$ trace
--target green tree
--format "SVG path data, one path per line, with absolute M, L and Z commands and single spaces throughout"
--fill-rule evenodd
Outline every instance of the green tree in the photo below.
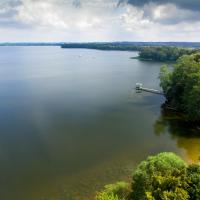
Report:
M 188 184 L 186 180 L 186 164 L 179 157 L 172 153 L 161 153 L 156 156 L 152 156 L 148 157 L 146 161 L 141 162 L 141 163 L 137 168 L 133 175 L 132 190 L 131 198 L 134 200 L 185 200 L 189 199 L 189 195 L 187 190 Z
M 174 66 L 174 68 L 173 73 L 169 71 L 166 66 L 165 66 L 161 68 L 160 77 L 160 84 L 170 105 L 176 108 L 187 115 L 189 120 L 195 121 L 199 121 L 200 119 L 200 53 L 196 53 L 189 56 L 189 55 L 181 57 Z
M 188 190 L 190 195 L 190 199 L 193 200 L 199 200 L 200 198 L 200 166 L 198 165 L 190 165 L 187 170 L 188 176 L 189 185 Z
M 166 46 L 161 46 L 155 47 L 151 46 L 153 47 L 147 47 L 141 48 L 139 55 L 139 58 L 145 60 L 163 61 L 175 61 L 179 58 L 184 55 L 190 55 L 198 51 L 198 49 L 191 49 L 181 48 Z
M 123 182 L 119 182 L 105 186 L 103 190 L 97 193 L 96 200 L 200 200 L 200 165 L 188 165 L 179 157 L 173 153 L 168 153 L 164 152 L 157 155 L 148 157 L 146 160 L 141 162 L 136 169 L 133 174 L 132 185 L 132 192 L 128 183 Z
M 130 188 L 128 183 L 124 182 L 116 182 L 118 183 L 106 185 L 102 191 L 98 192 L 97 191 L 96 200 L 127 200 L 130 193 Z
M 161 68 L 159 77 L 160 79 L 160 85 L 163 89 L 164 94 L 168 96 L 169 96 L 171 87 L 172 87 L 171 82 L 171 74 L 168 69 L 167 65 L 165 65 Z

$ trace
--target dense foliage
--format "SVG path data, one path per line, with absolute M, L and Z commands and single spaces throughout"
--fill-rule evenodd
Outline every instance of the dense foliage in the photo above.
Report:
M 180 57 L 184 55 L 189 55 L 197 51 L 197 49 L 181 48 L 175 47 L 163 46 L 161 47 L 148 47 L 142 48 L 139 54 L 139 58 L 143 60 L 163 61 L 175 61 Z
M 143 49 L 141 48 L 148 47 L 159 47 L 160 50 L 160 47 L 171 47 L 190 48 L 198 48 L 200 47 L 200 43 L 194 42 L 91 42 L 89 43 L 65 43 L 61 44 L 61 47 L 64 48 L 83 48 L 90 49 L 109 50 L 114 50 L 133 51 L 139 51 Z
M 130 43 L 122 43 L 118 42 L 114 43 L 115 42 L 111 43 L 67 43 L 62 45 L 61 47 L 64 48 L 78 48 L 89 49 L 106 50 L 110 50 L 127 51 L 140 51 L 142 48 L 142 46 L 138 44 L 139 45 L 134 45 Z
M 103 191 L 97 193 L 96 198 L 98 200 L 127 200 L 130 193 L 130 187 L 128 183 L 124 182 L 116 182 L 118 183 L 106 185 Z
M 200 200 L 200 167 L 197 165 L 192 165 L 190 166 L 189 166 L 187 170 L 189 186 L 188 191 L 189 191 L 190 199 L 193 200 Z
M 180 111 L 185 113 L 187 116 L 189 120 L 196 121 L 200 121 L 200 53 L 184 56 L 179 59 L 174 67 L 174 70 L 171 72 L 169 71 L 167 66 L 163 66 L 160 73 L 161 87 L 162 87 L 169 104 L 173 107 Z
M 133 180 L 132 187 L 133 191 L 132 195 L 132 199 L 137 200 L 154 200 L 152 199 L 160 200 L 164 199 L 168 200 L 172 199 L 183 200 L 189 199 L 189 195 L 187 189 L 188 185 L 187 181 L 187 177 L 186 164 L 177 156 L 172 153 L 162 153 L 155 156 L 150 156 L 147 160 L 142 162 L 135 171 L 133 175 Z
M 193 165 L 187 166 L 186 163 L 173 153 L 161 153 L 157 155 L 148 157 L 148 159 L 140 163 L 134 172 L 133 176 L 132 187 L 132 191 L 130 191 L 128 184 L 123 182 L 106 186 L 104 190 L 98 193 L 97 192 L 96 200 L 200 200 L 200 165 Z
M 146 59 L 153 59 L 151 60 L 157 59 L 161 59 L 163 54 L 165 55 L 167 54 L 169 60 L 169 56 L 171 58 L 170 59 L 174 60 L 174 55 L 179 56 L 185 54 L 187 54 L 194 51 L 194 50 L 189 49 L 188 47 L 200 47 L 200 43 L 187 43 L 159 42 L 104 42 L 96 42 L 91 43 L 65 43 L 60 46 L 63 48 L 81 48 L 88 49 L 109 50 L 130 51 L 141 51 L 141 58 Z M 156 55 L 160 55 L 158 54 L 162 55 L 159 57 L 154 56 Z M 187 47 L 187 50 L 186 48 L 182 47 Z M 166 59 L 165 57 L 164 60 Z

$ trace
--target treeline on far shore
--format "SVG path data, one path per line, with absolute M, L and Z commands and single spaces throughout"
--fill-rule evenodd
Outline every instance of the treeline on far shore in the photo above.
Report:
M 200 51 L 200 49 L 198 48 L 184 48 L 174 47 L 162 46 L 160 47 L 143 47 L 140 52 L 138 57 L 140 60 L 157 61 L 175 61 L 179 58 L 184 55 L 190 55 L 195 53 L 199 51 Z
M 200 50 L 200 48 L 197 44 L 195 45 L 192 43 L 156 43 L 140 42 L 136 43 L 128 42 L 115 42 L 111 43 L 66 43 L 61 45 L 62 48 L 69 48 L 69 49 L 74 48 L 91 49 L 104 50 L 108 50 L 129 51 L 139 51 L 139 56 L 131 58 L 149 61 L 161 61 L 166 62 L 175 61 L 179 58 L 184 55 L 190 55 Z
M 200 43 L 198 42 L 90 42 L 86 43 L 62 43 L 61 46 L 63 48 L 85 48 L 90 49 L 109 50 L 127 50 L 125 51 L 131 50 L 135 50 L 137 51 L 143 49 L 141 48 L 150 47 L 169 47 L 188 48 L 200 48 Z
M 79 43 L 69 43 L 59 42 L 55 43 L 43 42 L 28 43 L 24 42 L 24 43 L 19 42 L 17 43 L 0 43 L 0 46 L 59 46 L 62 48 L 66 48 L 70 49 L 75 48 L 89 49 L 104 50 L 127 51 L 136 51 L 140 53 L 137 57 L 133 57 L 131 58 L 149 61 L 159 61 L 166 62 L 175 61 L 179 58 L 184 55 L 190 55 L 199 51 L 200 51 L 200 43 L 190 42 L 101 42 Z
M 105 50 L 110 50 L 127 51 L 141 51 L 143 47 L 143 45 L 141 44 L 135 45 L 131 43 L 127 43 L 123 42 L 122 43 L 114 42 L 112 43 L 67 43 L 60 46 L 63 48 L 75 48 L 88 49 Z

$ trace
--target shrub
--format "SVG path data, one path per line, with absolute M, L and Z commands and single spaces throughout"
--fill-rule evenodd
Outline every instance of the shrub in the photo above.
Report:
M 187 170 L 188 176 L 189 185 L 188 189 L 190 197 L 191 200 L 200 200 L 200 166 L 196 165 L 190 165 Z
M 119 199 L 117 195 L 115 195 L 112 193 L 108 193 L 104 191 L 103 191 L 99 193 L 98 193 L 96 197 L 97 200 L 124 200 L 124 197 L 123 199 Z
M 187 180 L 187 171 L 186 164 L 179 157 L 172 153 L 161 153 L 156 156 L 150 156 L 147 160 L 142 162 L 137 168 L 133 175 L 133 180 L 132 187 L 133 191 L 130 197 L 135 200 L 170 200 L 174 199 L 181 200 L 185 200 L 189 199 L 189 195 L 187 189 L 188 185 Z
M 99 192 L 97 192 L 96 199 L 97 200 L 125 200 L 127 199 L 130 192 L 130 188 L 128 183 L 124 182 L 118 182 L 114 184 L 110 184 L 105 186 L 103 191 Z
M 185 162 L 181 158 L 176 155 L 172 153 L 160 153 L 159 155 L 153 156 L 148 157 L 147 160 L 141 162 L 136 169 L 133 175 L 132 187 L 132 191 L 131 191 L 128 183 L 123 182 L 119 182 L 105 186 L 103 191 L 97 193 L 96 200 L 200 200 L 200 166 L 194 165 L 187 166 Z

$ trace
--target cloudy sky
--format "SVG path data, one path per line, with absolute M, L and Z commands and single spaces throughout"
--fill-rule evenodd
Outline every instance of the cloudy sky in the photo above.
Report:
M 31 41 L 49 41 L 53 42 L 58 41 L 73 42 L 96 41 L 200 41 L 200 0 L 0 0 L 0 42 Z

